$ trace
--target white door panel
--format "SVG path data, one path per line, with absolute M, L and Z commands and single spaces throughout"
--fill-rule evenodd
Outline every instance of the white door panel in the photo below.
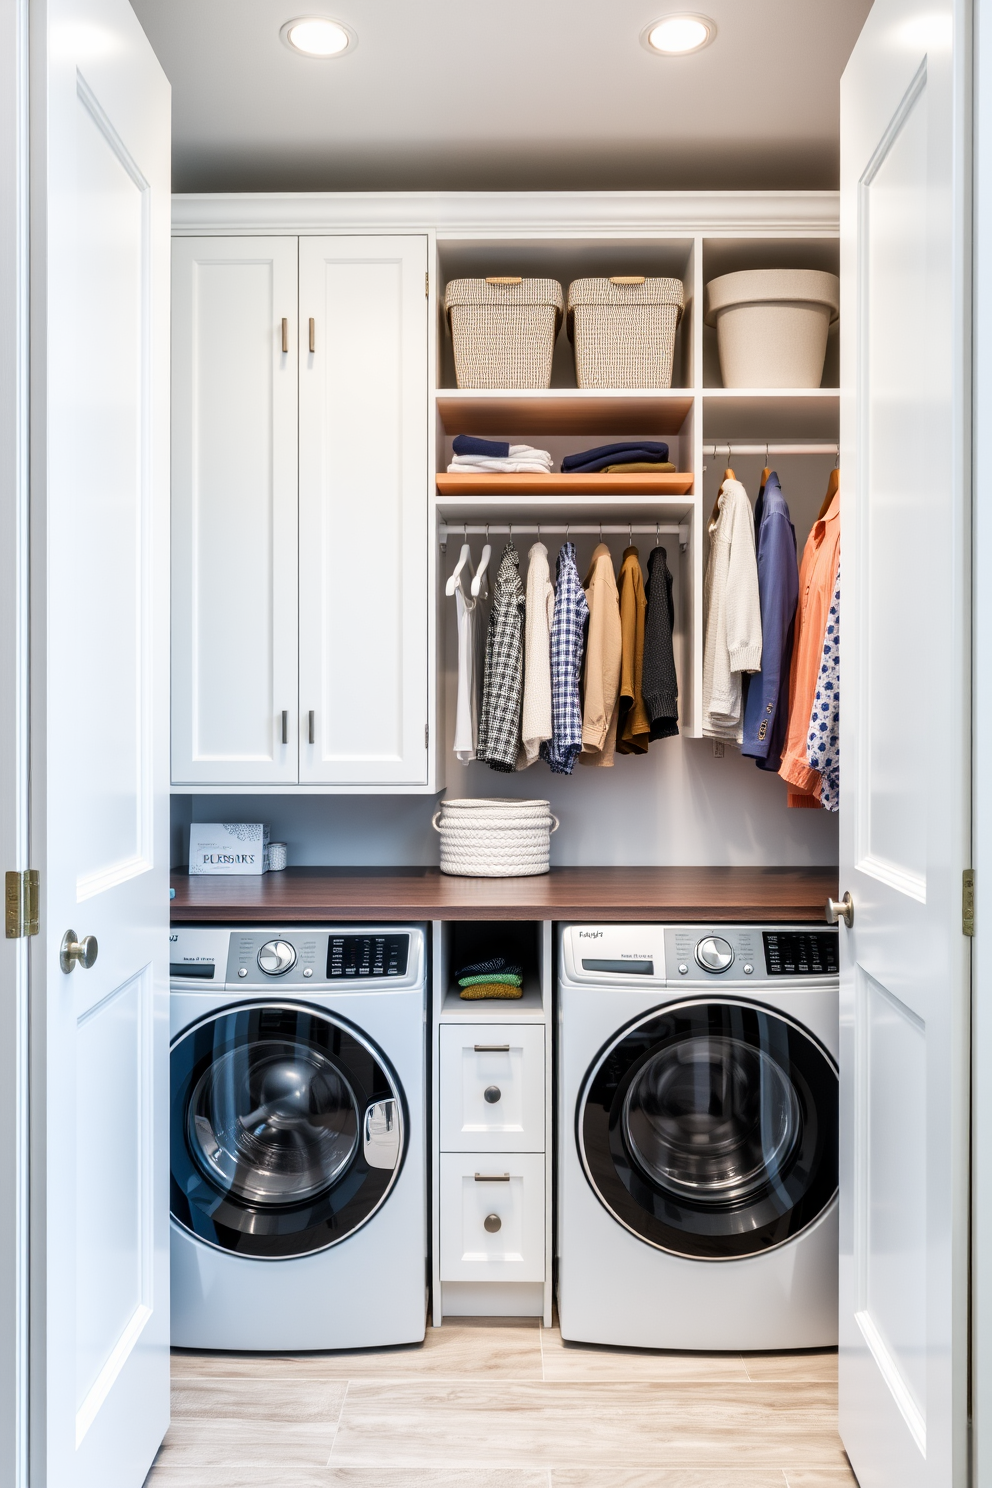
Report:
M 32 505 L 35 853 L 42 870 L 42 941 L 33 949 L 35 1076 L 32 1096 L 35 1170 L 31 1282 L 44 1328 L 33 1334 L 32 1483 L 51 1488 L 140 1488 L 169 1420 L 168 1180 L 168 441 L 170 106 L 169 86 L 129 6 L 121 0 L 53 0 L 45 48 L 35 54 L 48 73 L 47 228 L 33 242 L 37 316 L 32 341 L 36 380 Z M 59 945 L 69 929 L 97 940 L 100 953 L 91 969 L 60 970 Z
M 426 237 L 301 237 L 300 243 L 300 781 L 333 784 L 422 784 L 427 780 L 427 360 Z
M 842 82 L 842 600 L 844 613 L 840 886 L 854 898 L 854 926 L 841 932 L 841 1116 L 840 1425 L 845 1447 L 864 1488 L 951 1488 L 966 1481 L 968 958 L 961 917 L 962 871 L 968 866 L 969 748 L 967 513 L 966 157 L 968 40 L 964 5 L 955 0 L 876 0 Z M 933 708 L 913 706 L 923 678 L 934 681 Z
M 176 239 L 173 248 L 173 779 L 178 783 L 295 783 L 298 775 L 297 537 L 297 241 L 296 237 Z

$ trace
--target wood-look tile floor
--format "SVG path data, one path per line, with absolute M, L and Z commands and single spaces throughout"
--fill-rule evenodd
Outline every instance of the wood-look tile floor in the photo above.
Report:
M 178 1351 L 174 1353 L 172 1423 L 145 1488 L 857 1488 L 836 1431 L 836 1353 L 765 1355 L 659 1353 L 568 1344 L 536 1320 L 453 1320 L 428 1331 L 423 1346 L 344 1353 L 261 1356 Z

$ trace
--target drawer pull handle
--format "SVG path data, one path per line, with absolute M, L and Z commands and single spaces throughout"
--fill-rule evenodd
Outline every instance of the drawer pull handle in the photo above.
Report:
M 491 1213 L 484 1219 L 484 1228 L 489 1233 L 497 1233 L 501 1228 L 501 1219 L 496 1213 Z
M 495 1085 L 489 1085 L 484 1092 L 484 1098 L 487 1103 L 492 1104 L 498 1103 L 501 1098 L 501 1091 L 499 1087 Z
M 476 1172 L 473 1179 L 477 1182 L 509 1182 L 511 1176 L 509 1173 L 499 1174 L 491 1174 L 487 1175 Z
M 474 1052 L 510 1052 L 510 1044 L 474 1044 Z

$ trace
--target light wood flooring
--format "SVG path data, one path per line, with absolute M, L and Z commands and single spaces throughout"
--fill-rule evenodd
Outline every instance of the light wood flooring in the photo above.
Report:
M 557 1329 L 543 1330 L 536 1320 L 455 1320 L 428 1331 L 424 1346 L 347 1353 L 264 1356 L 175 1351 L 172 1359 L 172 1423 L 145 1488 L 857 1488 L 836 1431 L 836 1353 L 768 1355 L 658 1353 L 564 1344 Z

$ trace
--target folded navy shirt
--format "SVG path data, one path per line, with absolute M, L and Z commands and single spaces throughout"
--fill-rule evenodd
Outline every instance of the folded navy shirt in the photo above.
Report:
M 470 455 L 494 458 L 508 458 L 510 447 L 508 442 L 491 441 L 472 436 L 460 435 L 454 438 L 452 442 L 453 455 Z
M 613 464 L 641 462 L 668 462 L 669 448 L 666 443 L 642 441 L 635 443 L 629 442 L 598 447 L 565 456 L 561 464 L 562 471 L 585 472 L 595 472 Z

